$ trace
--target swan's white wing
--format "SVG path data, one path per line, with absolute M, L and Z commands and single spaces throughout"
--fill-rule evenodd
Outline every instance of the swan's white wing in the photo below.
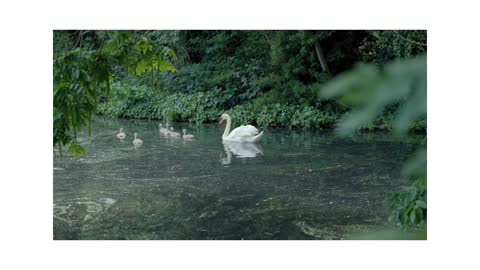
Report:
M 255 127 L 251 125 L 245 125 L 247 126 L 241 125 L 243 126 L 240 126 L 230 132 L 229 136 L 235 137 L 239 136 L 243 136 L 247 135 L 254 136 L 258 134 L 258 129 Z
M 241 126 L 245 128 L 244 129 L 249 131 L 251 134 L 252 135 L 254 136 L 258 134 L 259 132 L 257 128 L 251 125 L 247 125 L 245 126 Z
M 248 136 L 256 136 L 254 135 L 258 134 L 258 130 L 253 126 L 249 125 L 245 126 L 244 125 L 240 126 L 231 131 L 228 137 L 230 138 L 234 138 Z

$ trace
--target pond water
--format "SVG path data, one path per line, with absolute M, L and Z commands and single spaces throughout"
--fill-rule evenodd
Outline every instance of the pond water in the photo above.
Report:
M 87 148 L 87 155 L 75 161 L 70 156 L 54 154 L 54 180 L 53 219 L 54 239 L 347 239 L 353 234 L 375 230 L 385 225 L 389 214 L 385 200 L 387 192 L 396 191 L 408 183 L 400 174 L 403 162 L 414 152 L 415 144 L 391 141 L 385 134 L 368 134 L 346 139 L 339 138 L 330 132 L 315 132 L 267 129 L 261 143 L 255 145 L 234 143 L 223 144 L 221 138 L 224 127 L 217 125 L 190 126 L 186 124 L 173 124 L 178 131 L 185 127 L 197 138 L 192 141 L 162 136 L 158 131 L 158 121 L 146 121 L 96 118 L 93 123 L 93 134 L 89 138 L 87 132 L 80 133 L 78 141 Z M 144 141 L 143 146 L 135 147 L 132 143 L 134 131 Z M 124 127 L 127 137 L 123 142 L 115 138 L 120 127 Z

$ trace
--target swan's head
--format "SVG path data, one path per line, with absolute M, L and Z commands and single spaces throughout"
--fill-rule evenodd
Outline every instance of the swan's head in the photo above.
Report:
M 226 120 L 231 117 L 227 114 L 225 113 L 221 115 L 219 123 L 221 123 L 219 124 L 224 123 L 222 122 Z
M 181 130 L 183 131 L 183 134 L 186 134 L 186 129 Z
M 123 128 L 120 128 L 120 133 L 123 133 L 124 132 Z
M 138 134 L 136 133 L 134 133 L 134 135 L 136 138 Z

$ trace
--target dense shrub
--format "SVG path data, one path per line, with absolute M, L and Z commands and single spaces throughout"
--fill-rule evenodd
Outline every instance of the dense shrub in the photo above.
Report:
M 193 122 L 199 123 L 212 121 L 218 118 L 233 94 L 217 89 L 207 92 L 199 92 L 190 94 L 184 93 L 171 93 L 150 91 L 147 87 L 128 84 L 116 83 L 112 85 L 112 92 L 110 102 L 99 104 L 97 113 L 118 117 L 149 119 L 160 119 L 172 121 Z
M 409 58 L 424 53 L 428 50 L 426 46 L 427 40 L 427 32 L 423 30 L 405 30 L 401 31 L 383 30 L 377 30 L 373 31 L 367 31 L 359 47 L 358 46 L 362 62 L 370 62 L 379 64 L 380 66 L 389 61 L 399 58 Z
M 236 96 L 233 92 L 223 91 L 218 87 L 206 92 L 184 93 L 173 93 L 153 91 L 147 87 L 124 83 L 116 83 L 112 85 L 110 102 L 99 104 L 97 113 L 110 116 L 143 119 L 156 119 L 174 122 L 206 123 L 217 121 L 220 115 L 225 112 L 229 113 L 237 124 L 252 124 L 264 127 L 309 128 L 319 129 L 333 127 L 335 123 L 349 115 L 342 112 L 335 111 L 331 104 L 327 103 L 317 102 L 315 106 L 296 104 L 289 104 L 273 103 L 273 99 L 266 94 L 252 102 L 231 107 L 231 100 Z M 390 130 L 392 126 L 393 114 L 387 111 L 374 120 L 359 128 L 365 130 Z M 426 128 L 426 121 L 418 120 L 411 128 L 416 131 L 421 131 Z
M 233 117 L 233 118 L 237 124 L 254 124 L 265 127 L 268 126 L 277 127 L 300 128 L 324 128 L 333 125 L 338 118 L 338 115 L 327 113 L 309 106 L 291 105 L 273 104 L 261 106 L 260 107 L 253 103 L 250 104 L 237 106 L 227 112 Z

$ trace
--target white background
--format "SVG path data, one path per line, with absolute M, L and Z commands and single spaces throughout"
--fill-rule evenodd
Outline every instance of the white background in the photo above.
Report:
M 429 3 L 425 1 L 310 1 L 207 1 L 97 1 L 84 0 L 80 1 L 2 1 L 0 5 L 1 30 L 0 35 L 0 182 L 0 269 L 281 269 L 440 269 L 479 269 L 478 255 L 479 225 L 478 195 L 479 191 L 479 103 L 479 31 L 473 25 L 478 22 L 478 8 L 470 1 L 433 1 Z M 52 29 L 428 29 L 428 219 L 428 241 L 53 241 L 52 222 L 53 185 L 52 172 Z

